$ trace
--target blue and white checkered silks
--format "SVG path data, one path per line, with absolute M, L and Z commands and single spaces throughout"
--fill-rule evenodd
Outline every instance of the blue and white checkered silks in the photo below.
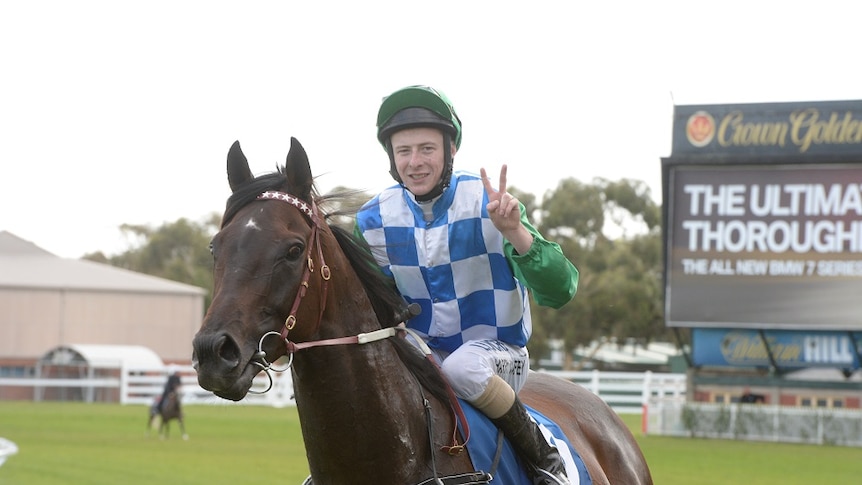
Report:
M 466 341 L 480 339 L 495 339 L 519 346 L 525 346 L 532 330 L 526 290 L 514 276 L 503 252 L 503 237 L 490 220 L 486 208 L 488 201 L 481 179 L 475 175 L 460 171 L 453 174 L 451 184 L 433 205 L 433 221 L 426 221 L 421 208 L 403 187 L 396 185 L 385 190 L 363 206 L 357 216 L 357 222 L 383 271 L 394 278 L 400 291 L 407 301 L 419 304 L 422 310 L 420 315 L 411 319 L 408 325 L 426 338 L 430 347 L 450 352 Z

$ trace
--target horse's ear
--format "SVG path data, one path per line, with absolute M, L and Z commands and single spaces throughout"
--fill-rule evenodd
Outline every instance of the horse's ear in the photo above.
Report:
M 241 150 L 239 142 L 235 141 L 230 148 L 227 159 L 227 171 L 229 184 L 232 191 L 233 192 L 253 178 L 253 176 L 249 168 L 247 159 Z
M 285 168 L 285 173 L 288 179 L 291 193 L 305 200 L 310 201 L 313 184 L 313 180 L 307 155 L 304 149 L 300 143 L 296 138 L 291 137 L 291 145 L 287 158 Z

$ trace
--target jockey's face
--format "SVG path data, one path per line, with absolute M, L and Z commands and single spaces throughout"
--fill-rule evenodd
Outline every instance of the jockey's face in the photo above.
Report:
M 396 169 L 405 187 L 417 196 L 425 195 L 433 189 L 441 178 L 444 167 L 443 135 L 439 130 L 432 128 L 409 128 L 397 132 L 391 135 L 391 141 Z M 451 146 L 452 156 L 455 156 L 455 147 Z

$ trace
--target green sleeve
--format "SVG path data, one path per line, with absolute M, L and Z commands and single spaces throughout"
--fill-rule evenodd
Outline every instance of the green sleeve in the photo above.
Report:
M 533 242 L 528 252 L 522 255 L 518 254 L 509 241 L 504 241 L 504 251 L 507 258 L 517 279 L 529 289 L 538 304 L 554 308 L 560 308 L 573 298 L 577 290 L 579 275 L 577 268 L 566 258 L 558 244 L 547 240 L 531 225 L 526 216 L 525 207 L 521 203 L 521 222 L 533 236 Z

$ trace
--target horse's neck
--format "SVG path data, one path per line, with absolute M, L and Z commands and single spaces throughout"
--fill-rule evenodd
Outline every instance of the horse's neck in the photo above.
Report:
M 401 467 L 404 451 L 420 436 L 425 436 L 423 402 L 417 384 L 399 361 L 390 342 L 380 341 L 360 346 L 306 349 L 304 355 L 297 355 L 294 362 L 294 389 L 310 466 L 313 472 L 317 466 L 330 477 L 337 478 L 331 483 L 354 483 L 342 480 L 346 477 L 368 476 L 372 473 L 380 473 L 380 467 Z
M 465 453 L 453 458 L 440 451 L 440 447 L 451 443 L 454 425 L 448 402 L 440 402 L 425 391 L 399 356 L 392 339 L 403 338 L 396 337 L 368 343 L 305 348 L 296 354 L 293 361 L 294 392 L 310 468 L 316 485 L 339 484 L 412 484 L 431 476 L 433 452 L 437 469 L 442 475 L 473 470 L 469 458 Z M 313 285 L 308 294 L 327 295 L 310 301 L 302 321 L 321 316 L 320 307 L 314 308 L 314 302 L 326 302 L 322 318 L 311 335 L 300 335 L 305 341 L 352 336 L 380 329 L 381 325 L 357 275 L 341 254 L 327 251 L 326 262 L 337 276 L 326 287 Z M 429 441 L 429 422 L 426 407 L 430 410 L 431 437 Z
M 305 416 L 316 416 L 330 423 L 342 420 L 346 423 L 353 422 L 353 417 L 345 415 L 343 409 L 370 410 L 378 427 L 387 427 L 387 420 L 395 427 L 400 426 L 401 422 L 397 416 L 390 416 L 389 409 L 399 414 L 421 414 L 423 409 L 422 391 L 416 379 L 400 359 L 391 341 L 386 339 L 364 344 L 351 344 L 305 349 L 296 354 L 294 364 L 296 400 Z M 376 318 L 368 317 L 367 312 L 339 311 L 337 316 L 351 322 L 347 325 L 341 325 L 345 330 L 325 337 L 347 336 L 379 329 Z M 321 327 L 331 328 L 339 325 L 331 321 L 323 321 Z
M 415 377 L 400 359 L 392 343 L 389 339 L 376 342 L 305 349 L 296 355 L 293 366 L 295 398 L 302 425 L 310 468 L 324 474 L 331 483 L 408 483 L 417 477 L 428 477 L 430 452 L 425 406 L 426 398 L 433 408 L 436 442 L 444 445 L 445 435 L 451 436 L 448 404 L 438 402 L 422 389 Z M 346 295 L 334 296 L 339 308 L 326 314 L 320 328 L 341 328 L 341 337 L 380 328 L 370 307 L 350 307 L 358 300 Z M 444 469 L 454 466 L 451 460 L 443 465 Z M 465 467 L 463 460 L 456 465 Z

